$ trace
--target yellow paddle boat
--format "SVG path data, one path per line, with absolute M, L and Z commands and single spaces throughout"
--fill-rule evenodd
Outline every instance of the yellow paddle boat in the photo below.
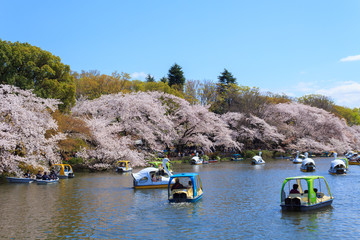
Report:
M 132 169 L 130 161 L 125 160 L 121 160 L 116 163 L 116 171 L 119 172 L 128 172 L 132 171 Z
M 58 178 L 73 178 L 75 176 L 72 168 L 71 165 L 67 164 L 53 164 L 50 170 L 54 170 Z

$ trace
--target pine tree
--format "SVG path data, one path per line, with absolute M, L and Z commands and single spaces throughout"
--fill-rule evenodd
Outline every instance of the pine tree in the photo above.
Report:
M 170 87 L 173 85 L 177 85 L 181 91 L 182 89 L 183 91 L 183 87 L 185 83 L 185 78 L 183 74 L 182 68 L 178 65 L 176 63 L 169 69 L 168 78 L 168 83 Z
M 155 82 L 155 78 L 149 74 L 146 76 L 146 82 Z

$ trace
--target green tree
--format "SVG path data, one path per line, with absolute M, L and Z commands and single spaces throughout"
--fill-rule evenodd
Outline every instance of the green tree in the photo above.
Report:
M 173 85 L 177 85 L 177 87 L 176 88 L 180 89 L 179 90 L 183 89 L 183 87 L 185 83 L 185 78 L 182 69 L 179 65 L 175 63 L 169 70 L 168 75 L 168 83 L 171 88 Z
M 62 63 L 60 58 L 51 54 L 52 53 L 26 43 L 3 41 L 0 38 L 0 84 L 5 84 L 14 85 L 23 89 L 34 89 L 34 93 L 38 96 L 44 98 L 54 98 L 63 101 L 59 108 L 61 111 L 70 111 L 71 106 L 75 104 L 75 88 L 74 79 L 70 73 L 70 67 Z
M 219 77 L 218 75 L 219 83 L 219 93 L 223 93 L 229 85 L 234 84 L 236 84 L 236 78 L 226 69 L 224 69 L 224 73 L 223 71 Z
M 323 109 L 329 112 L 334 112 L 334 104 L 333 100 L 326 96 L 325 96 L 318 94 L 310 94 L 302 97 L 298 98 L 298 102 L 302 103 L 303 104 L 308 105 L 319 108 Z
M 162 82 L 168 84 L 168 78 L 164 77 L 163 76 L 160 80 L 160 82 Z
M 146 82 L 155 82 L 155 78 L 149 74 L 146 76 Z

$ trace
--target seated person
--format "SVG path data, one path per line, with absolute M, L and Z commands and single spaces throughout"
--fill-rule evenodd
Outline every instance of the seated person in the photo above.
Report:
M 51 178 L 49 179 L 57 179 L 57 177 L 56 173 L 52 170 L 49 177 Z
M 188 189 L 192 188 L 192 182 L 191 179 L 188 183 L 187 189 L 188 187 Z
M 31 177 L 30 172 L 28 169 L 27 171 L 24 175 L 25 178 L 30 178 Z
M 44 172 L 44 175 L 42 176 L 42 180 L 52 180 L 50 178 L 47 174 L 47 172 Z
M 293 189 L 291 189 L 290 194 L 293 194 L 300 193 L 298 189 L 298 184 L 293 184 Z
M 42 176 L 41 171 L 38 171 L 37 175 L 36 173 L 36 179 L 42 179 Z
M 179 178 L 176 178 L 175 183 L 172 187 L 171 190 L 176 189 L 181 189 L 185 187 L 180 183 Z
M 157 179 L 155 175 L 156 174 L 152 174 L 152 181 L 155 182 L 157 181 Z

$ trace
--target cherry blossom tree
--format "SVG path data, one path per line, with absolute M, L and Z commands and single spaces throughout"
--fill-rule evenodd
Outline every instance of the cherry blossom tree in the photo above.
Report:
M 252 115 L 247 115 L 237 112 L 229 112 L 222 115 L 222 119 L 228 124 L 231 130 L 233 130 L 232 136 L 238 143 L 243 145 L 245 147 L 243 148 L 252 149 L 260 148 L 265 149 L 281 149 L 281 144 L 285 137 L 284 135 L 278 132 L 276 127 L 270 125 L 262 119 Z
M 349 149 L 360 148 L 360 143 L 357 137 L 359 133 L 358 128 L 350 127 L 346 124 L 346 121 L 322 109 L 298 103 L 281 103 L 283 104 L 272 105 L 267 108 L 264 119 L 266 121 L 277 128 L 280 133 L 286 136 L 285 142 L 288 149 L 295 149 L 301 151 L 308 151 L 319 152 L 333 150 L 340 152 L 344 152 Z
M 156 92 L 137 92 L 139 93 L 107 95 L 91 101 L 88 100 L 77 103 L 73 110 L 74 116 L 85 118 L 88 125 L 92 130 L 96 141 L 96 147 L 91 149 L 82 151 L 79 155 L 89 160 L 95 159 L 95 163 L 105 163 L 112 164 L 115 160 L 124 159 L 128 159 L 132 161 L 133 165 L 143 165 L 147 156 L 153 151 L 160 150 L 170 147 L 178 147 L 186 145 L 194 145 L 209 151 L 214 147 L 220 146 L 233 147 L 239 147 L 239 145 L 231 139 L 231 132 L 227 127 L 226 123 L 213 113 L 209 112 L 207 108 L 199 105 L 191 105 L 183 99 L 167 94 Z M 142 144 L 140 145 L 136 144 L 139 140 Z
M 55 111 L 60 102 L 52 99 L 44 99 L 37 97 L 29 90 L 22 90 L 16 87 L 7 85 L 0 85 L 0 174 L 12 174 L 21 175 L 22 173 L 19 167 L 21 164 L 35 167 L 47 168 L 49 161 L 56 163 L 60 161 L 57 151 L 57 142 L 65 137 L 63 134 L 57 133 L 57 124 L 50 114 L 50 112 Z M 51 129 L 53 134 L 48 134 Z

